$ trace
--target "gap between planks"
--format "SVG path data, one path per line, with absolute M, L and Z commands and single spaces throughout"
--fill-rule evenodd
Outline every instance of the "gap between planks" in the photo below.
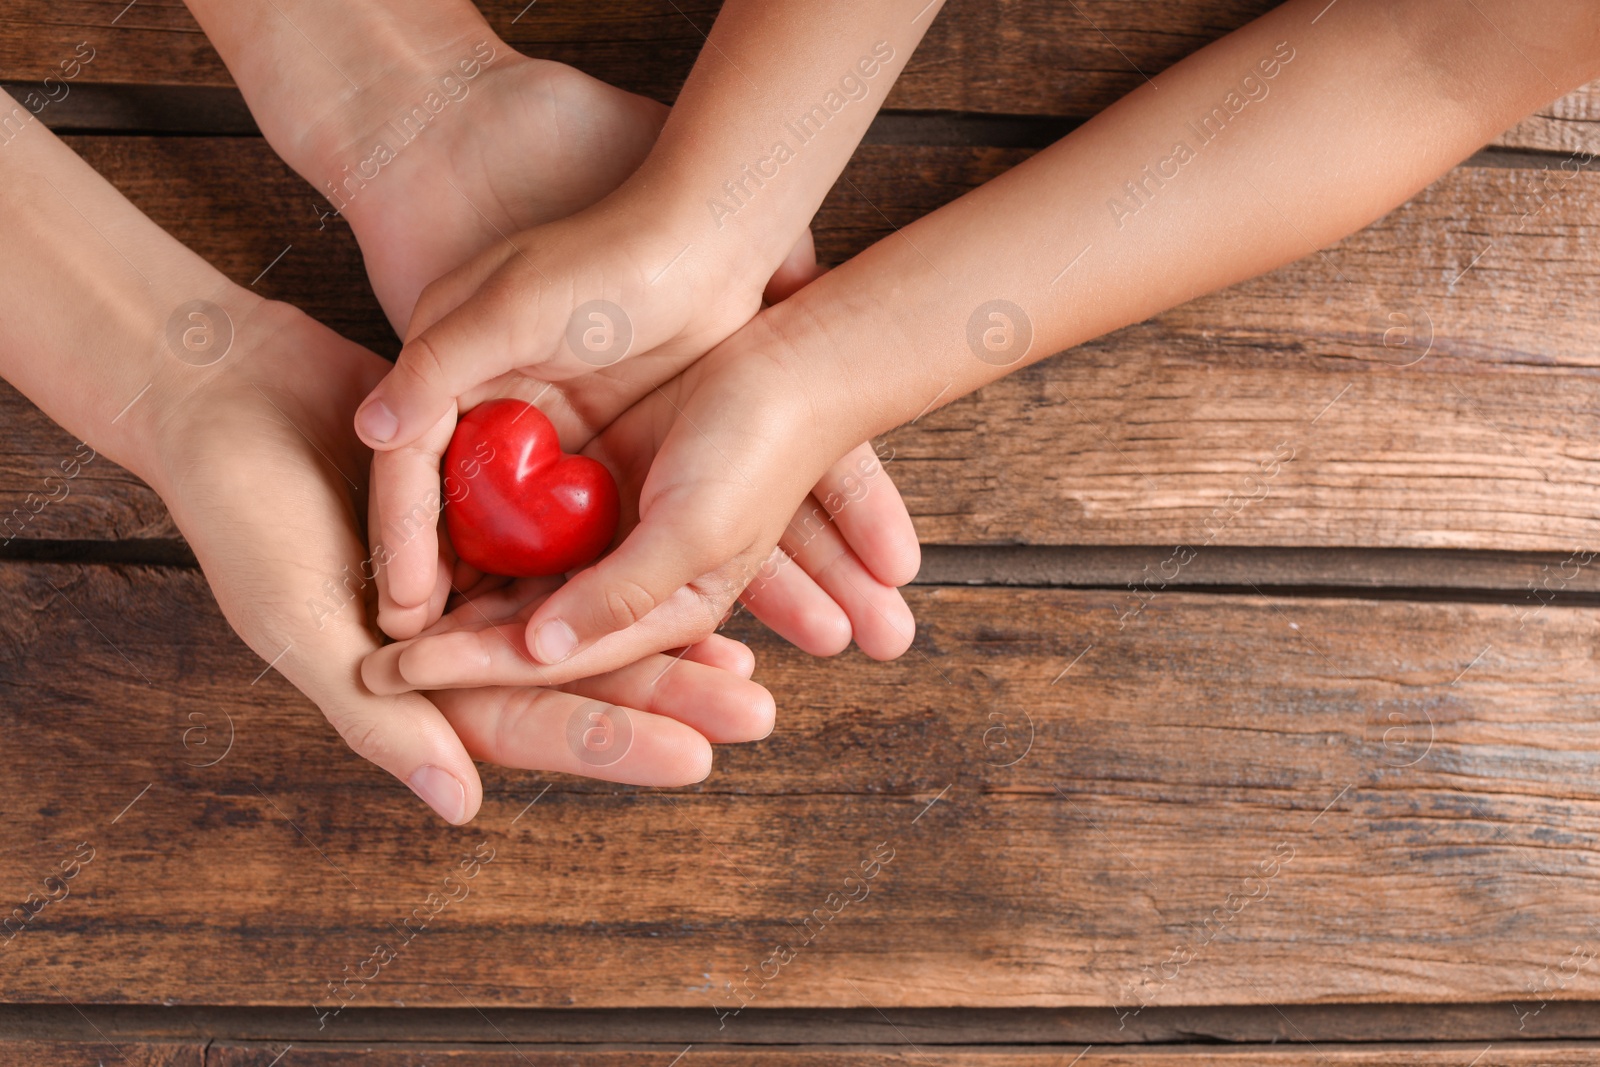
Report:
M 233 87 L 89 84 L 78 85 L 71 94 L 44 112 L 43 120 L 49 128 L 64 133 L 117 135 L 220 136 L 261 136 L 242 94 Z M 885 109 L 876 116 L 861 142 L 870 145 L 1044 148 L 1072 132 L 1090 116 L 1049 116 Z M 1541 167 L 1571 156 L 1566 149 L 1490 145 L 1462 165 L 1484 167 Z M 0 87 L 18 97 L 42 88 L 42 83 L 0 80 Z
M 1345 597 L 1523 604 L 1544 603 L 1551 608 L 1600 606 L 1600 567 L 1578 562 L 1585 553 L 1359 548 L 1214 546 L 1197 553 L 1193 561 L 1161 587 L 1196 593 L 1232 594 L 1258 592 L 1274 596 L 1308 598 Z M 1161 565 L 1173 554 L 1171 546 L 987 546 L 923 545 L 921 570 L 912 584 L 928 586 L 987 586 L 1123 590 L 1148 578 L 1159 586 Z M 183 540 L 69 541 L 19 539 L 0 549 L 0 562 L 195 568 L 199 565 Z
M 722 1030 L 714 1011 L 687 1009 L 560 1010 L 397 1008 L 348 1008 L 335 1025 L 319 1030 L 312 1010 L 268 1007 L 0 1004 L 0 1052 L 5 1041 L 173 1041 L 466 1044 L 511 1041 L 526 1046 L 659 1045 L 736 1046 L 906 1046 L 954 1048 L 1057 1046 L 1075 1051 L 1087 1043 L 1096 1045 L 1425 1042 L 1432 1041 L 1516 1043 L 1600 1039 L 1600 1003 L 1565 1001 L 1548 1003 L 1534 1016 L 1509 1003 L 1449 1004 L 1341 1004 L 1290 1006 L 1153 1007 L 1123 1019 L 1109 1007 L 1050 1009 L 890 1008 L 886 1014 L 873 1009 L 750 1009 Z

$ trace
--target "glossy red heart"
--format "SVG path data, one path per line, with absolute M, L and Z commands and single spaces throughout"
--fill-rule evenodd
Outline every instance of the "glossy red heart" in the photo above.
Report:
M 555 427 L 537 407 L 515 399 L 496 399 L 476 406 L 460 419 L 444 457 L 445 512 L 449 536 L 460 559 L 486 573 L 515 578 L 563 574 L 594 561 L 613 540 L 620 515 L 617 484 L 604 466 L 589 457 L 562 454 Z

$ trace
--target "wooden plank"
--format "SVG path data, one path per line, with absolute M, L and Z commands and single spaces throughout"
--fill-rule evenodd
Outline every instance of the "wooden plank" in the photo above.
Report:
M 1066 9 L 1048 0 L 949 0 L 886 103 L 894 109 L 1088 117 L 1186 55 L 1275 6 L 1271 0 L 1171 0 L 1133 5 L 1117 0 L 1085 0 Z M 228 86 L 232 79 L 186 9 L 179 3 L 143 3 L 126 12 L 120 0 L 6 0 L 0 7 L 0 73 L 17 82 L 60 75 L 59 65 L 85 40 L 95 48 L 94 59 L 79 77 L 82 83 Z M 480 5 L 493 28 L 525 53 L 568 63 L 620 86 L 670 102 L 695 58 L 720 4 L 706 0 L 543 0 L 532 13 L 521 0 L 486 0 Z M 1600 149 L 1600 87 L 1590 85 L 1529 118 L 1497 141 L 1505 146 L 1566 151 Z
M 921 588 L 909 596 L 922 624 L 916 651 L 893 664 L 809 660 L 739 622 L 783 711 L 773 738 L 721 751 L 715 775 L 697 789 L 659 792 L 491 769 L 483 817 L 462 831 L 444 831 L 383 774 L 357 761 L 299 696 L 227 634 L 200 576 L 191 570 L 0 565 L 0 667 L 13 772 L 0 787 L 0 861 L 19 904 L 77 851 L 81 868 L 67 898 L 48 905 L 8 943 L 0 1000 L 216 1003 L 335 1007 L 326 985 L 357 969 L 482 841 L 495 851 L 464 899 L 437 915 L 350 995 L 359 1007 L 685 1007 L 739 1034 L 735 1007 L 1077 1006 L 1512 1000 L 1536 1020 L 1545 1003 L 1600 994 L 1592 915 L 1600 901 L 1600 681 L 1593 655 L 1600 610 L 1554 607 L 1530 615 L 1513 606 L 1155 594 L 1139 606 L 1107 592 Z M 880 846 L 894 855 L 870 883 L 845 883 Z M 210 731 L 203 759 L 183 733 L 199 725 Z
M 1264 278 L 1213 295 L 1034 366 L 890 435 L 894 471 L 926 542 L 945 544 L 1254 545 L 1488 549 L 1567 553 L 1600 539 L 1593 440 L 1600 398 L 1600 311 L 1589 298 L 1600 274 L 1600 175 L 1586 173 L 1546 187 L 1537 167 L 1464 166 L 1363 233 Z M 392 353 L 396 345 L 365 285 L 360 255 L 346 226 L 319 228 L 308 191 L 258 140 L 77 137 L 71 142 L 149 214 L 245 285 L 292 245 L 256 288 L 299 305 L 360 341 Z M 816 222 L 821 254 L 835 262 L 1022 159 L 1027 150 L 883 145 L 863 149 Z M 98 540 L 173 536 L 158 499 L 107 464 L 87 469 L 71 496 L 22 524 L 22 538 Z M 12 430 L 0 447 L 0 517 L 21 509 L 76 445 L 7 389 L 0 389 L 0 416 Z
M 1119 1016 L 1108 1008 L 907 1008 L 801 1009 L 747 1008 L 736 1025 L 718 1029 L 718 1017 L 704 1009 L 628 1008 L 599 1009 L 347 1008 L 334 1027 L 318 1028 L 316 1016 L 301 1007 L 97 1004 L 0 1004 L 0 1038 L 81 1042 L 98 1040 L 168 1043 L 202 1037 L 228 1044 L 313 1046 L 325 1042 L 453 1047 L 512 1041 L 522 1049 L 562 1047 L 566 1050 L 670 1045 L 675 1047 L 836 1045 L 957 1049 L 984 1046 L 1052 1046 L 1080 1050 L 1084 1045 L 1265 1044 L 1273 1045 L 1451 1041 L 1484 1044 L 1600 1040 L 1600 1002 L 1555 1000 L 1536 1015 L 1510 1004 L 1429 1004 L 1424 1012 L 1413 1004 L 1230 1005 L 1147 1008 L 1137 1016 Z
M 117 1041 L 106 1039 L 96 1042 L 71 1042 L 28 1040 L 0 1040 L 0 1063 L 17 1067 L 80 1067 L 84 1064 L 113 1062 L 131 1067 L 203 1067 L 207 1062 L 202 1043 L 176 1044 Z M 233 1062 L 254 1062 L 249 1060 Z
M 956 1051 L 907 1047 L 891 1051 L 863 1047 L 719 1049 L 695 1052 L 693 1063 L 717 1067 L 908 1067 L 917 1063 L 933 1067 L 1059 1067 L 1070 1062 L 1090 1067 L 1193 1067 L 1216 1064 L 1228 1067 L 1312 1067 L 1330 1064 L 1340 1067 L 1387 1067 L 1391 1065 L 1443 1067 L 1560 1067 L 1592 1064 L 1600 1053 L 1600 1045 L 1578 1044 L 1484 1047 L 1462 1043 L 1421 1046 L 1408 1045 L 1251 1047 L 1201 1045 L 1137 1048 L 1109 1046 L 1053 1048 L 991 1048 Z M 487 1067 L 523 1067 L 530 1062 L 577 1067 L 653 1067 L 686 1050 L 667 1046 L 648 1050 L 582 1051 L 482 1046 L 349 1047 L 295 1044 L 293 1063 L 312 1065 L 366 1064 L 375 1067 L 420 1067 L 440 1063 L 483 1064 Z M 208 1063 L 220 1067 L 269 1067 L 279 1047 L 218 1044 L 209 1050 Z

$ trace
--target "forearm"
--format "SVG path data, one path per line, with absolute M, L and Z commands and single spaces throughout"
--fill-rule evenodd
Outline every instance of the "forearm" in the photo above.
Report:
M 727 0 L 649 158 L 624 190 L 645 193 L 653 213 L 664 201 L 681 239 L 731 264 L 740 277 L 768 278 L 794 246 L 866 131 L 889 90 L 942 5 L 942 0 Z
M 1540 104 L 1595 76 L 1596 20 L 1572 4 L 1540 26 L 1509 2 L 1475 4 L 1502 28 L 1517 28 L 1514 44 L 1484 18 L 1464 18 L 1457 3 L 1343 0 L 1312 24 L 1327 0 L 1289 3 L 1163 73 L 1060 142 L 990 183 L 881 242 L 765 315 L 768 329 L 802 353 L 810 376 L 850 404 L 840 442 L 882 432 L 1032 362 L 1200 295 L 1293 261 L 1365 225 L 1396 206 Z
M 472 3 L 463 0 L 355 0 L 330 5 L 308 0 L 185 0 L 231 72 L 265 137 L 286 162 L 337 204 L 343 181 L 368 165 L 377 139 L 393 142 L 404 133 L 389 130 L 420 107 L 423 125 L 451 100 L 461 97 L 488 57 L 507 50 Z
M 73 434 L 150 482 L 157 475 L 156 434 L 163 419 L 205 377 L 225 365 L 226 339 L 245 324 L 263 300 L 232 283 L 156 226 L 36 120 L 0 141 L 0 232 L 6 233 L 6 255 L 0 258 L 0 290 L 6 293 L 4 329 L 0 336 L 0 375 Z M 0 92 L 0 109 L 10 109 L 12 99 Z

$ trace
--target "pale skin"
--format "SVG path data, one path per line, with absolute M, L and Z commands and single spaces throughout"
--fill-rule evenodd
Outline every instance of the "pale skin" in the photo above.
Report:
M 0 374 L 72 434 L 143 479 L 161 495 L 200 563 L 225 616 L 248 645 L 316 703 L 353 749 L 408 784 L 445 819 L 460 824 L 475 815 L 483 795 L 474 760 L 645 784 L 677 786 L 702 779 L 710 769 L 712 742 L 748 741 L 766 735 L 774 718 L 771 696 L 749 679 L 754 659 L 743 645 L 723 639 L 696 643 L 680 658 L 647 655 L 622 668 L 556 687 L 375 695 L 360 682 L 359 665 L 382 641 L 360 597 L 331 611 L 310 611 L 344 575 L 361 572 L 369 557 L 361 532 L 368 452 L 348 428 L 355 408 L 389 365 L 284 304 L 267 301 L 229 281 L 142 215 L 36 120 L 0 144 L 0 227 L 8 236 L 0 274 L 9 301 L 0 348 Z M 599 767 L 569 743 L 569 725 L 596 700 L 626 709 L 633 741 L 623 758 Z M 174 315 L 197 300 L 200 311 Z
M 999 178 L 907 227 L 760 315 L 663 390 L 633 408 L 590 447 L 596 456 L 643 423 L 662 443 L 640 491 L 641 522 L 617 550 L 538 605 L 525 604 L 513 627 L 457 617 L 457 630 L 383 648 L 363 668 L 370 685 L 389 692 L 408 684 L 504 684 L 537 675 L 535 666 L 502 650 L 513 631 L 561 619 L 580 636 L 570 663 L 592 665 L 611 636 L 712 575 L 764 558 L 810 479 L 857 440 L 879 434 L 1025 365 L 1200 295 L 1291 262 L 1375 220 L 1542 104 L 1600 75 L 1600 7 L 1590 2 L 1528 6 L 1510 2 L 1293 0 L 1171 68 L 1059 142 Z M 1000 298 L 1022 310 L 978 322 L 1001 347 L 986 360 L 969 344 L 969 324 L 980 307 Z M 1184 138 L 1192 151 L 1134 201 L 1125 186 L 1169 158 Z M 1188 122 L 1227 107 L 1217 131 L 1203 147 Z M 1031 347 L 1005 352 L 1006 326 L 1031 325 Z
M 469 3 L 408 1 L 397 4 L 191 0 L 190 6 L 227 62 L 268 139 L 292 166 L 339 205 L 361 244 L 376 293 L 397 330 L 450 310 L 438 295 L 487 263 L 563 262 L 552 234 L 570 231 L 581 243 L 610 248 L 621 259 L 637 255 L 638 244 L 611 243 L 566 216 L 590 208 L 649 158 L 667 109 L 561 66 L 519 56 L 498 38 Z M 480 594 L 494 587 L 452 558 L 425 514 L 440 490 L 439 464 L 458 410 L 500 394 L 536 400 L 556 424 L 568 451 L 578 451 L 622 413 L 755 313 L 763 298 L 781 299 L 815 273 L 806 223 L 833 175 L 795 171 L 802 198 L 783 202 L 782 225 L 760 230 L 761 258 L 737 258 L 730 242 L 725 259 L 737 264 L 740 310 L 694 343 L 659 347 L 640 358 L 553 387 L 505 372 L 449 403 L 450 414 L 409 444 L 395 441 L 375 459 L 370 529 L 387 562 L 379 572 L 379 623 L 392 637 L 411 637 L 437 623 L 453 592 Z M 773 555 L 768 578 L 744 602 L 775 631 L 813 654 L 835 654 L 854 640 L 868 654 L 889 659 L 908 647 L 915 626 L 896 587 L 910 580 L 919 565 L 915 534 L 898 495 L 867 446 L 860 446 L 823 473 L 792 517 L 796 529 Z M 728 609 L 727 597 L 693 597 L 611 644 L 619 664 L 633 646 L 650 652 L 683 644 L 674 635 L 707 632 Z M 440 110 L 424 132 L 377 167 L 372 148 L 381 139 L 399 145 L 391 124 L 431 94 Z M 866 100 L 816 157 L 823 169 L 845 158 L 877 105 Z M 693 258 L 658 291 L 675 306 L 689 307 L 687 280 L 710 284 Z M 612 463 L 629 500 L 628 472 L 654 453 L 642 434 L 633 449 L 613 449 Z M 711 70 L 704 96 L 713 106 L 727 97 L 726 71 Z M 545 677 L 560 682 L 584 673 L 565 664 Z M 746 245 L 756 247 L 758 214 L 749 212 Z M 677 152 L 691 131 L 663 143 Z M 637 519 L 625 503 L 625 527 Z

